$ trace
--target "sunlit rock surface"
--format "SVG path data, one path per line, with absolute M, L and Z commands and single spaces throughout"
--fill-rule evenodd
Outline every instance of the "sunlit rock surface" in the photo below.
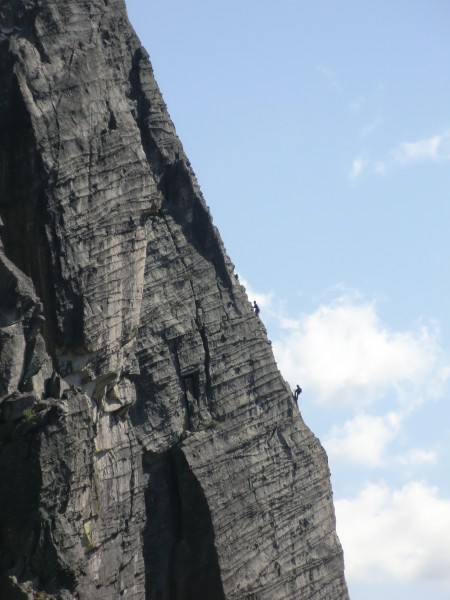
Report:
M 0 443 L 0 597 L 5 599 L 42 597 L 90 599 L 182 600 L 259 599 L 346 600 L 348 596 L 344 578 L 342 552 L 337 536 L 326 455 L 301 418 L 288 387 L 278 371 L 264 327 L 254 312 L 227 256 L 154 79 L 148 57 L 129 24 L 123 0 L 0 0 Z

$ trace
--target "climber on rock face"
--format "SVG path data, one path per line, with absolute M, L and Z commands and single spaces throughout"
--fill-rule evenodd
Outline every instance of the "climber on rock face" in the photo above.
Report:
M 297 385 L 297 386 L 293 393 L 294 397 L 295 400 L 297 401 L 299 397 L 302 392 L 302 390 L 298 384 Z
M 255 314 L 258 318 L 260 311 L 260 309 L 255 300 L 253 303 L 253 308 L 255 312 Z

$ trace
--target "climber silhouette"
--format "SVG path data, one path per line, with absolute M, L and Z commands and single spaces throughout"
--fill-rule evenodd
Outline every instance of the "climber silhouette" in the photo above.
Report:
M 297 401 L 299 397 L 302 392 L 302 390 L 298 384 L 297 385 L 297 386 L 293 393 L 294 397 L 295 400 Z
M 260 309 L 256 302 L 256 301 L 253 302 L 253 306 L 255 313 L 255 314 L 258 318 L 260 311 Z

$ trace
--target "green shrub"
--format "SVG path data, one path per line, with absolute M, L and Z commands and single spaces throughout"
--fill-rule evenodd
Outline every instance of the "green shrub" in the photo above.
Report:
M 30 422 L 34 420 L 37 414 L 35 408 L 32 406 L 26 408 L 23 412 L 23 417 L 26 422 Z

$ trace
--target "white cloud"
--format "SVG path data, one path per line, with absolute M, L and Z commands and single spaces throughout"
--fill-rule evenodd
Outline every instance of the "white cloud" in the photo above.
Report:
M 399 399 L 411 406 L 420 403 L 426 390 L 428 396 L 439 397 L 449 377 L 448 367 L 443 365 L 438 340 L 438 333 L 435 328 L 423 326 L 416 331 L 399 332 L 390 330 L 380 319 L 373 303 L 363 303 L 344 296 L 327 305 L 321 305 L 316 311 L 297 320 L 295 327 L 285 332 L 273 345 L 276 358 L 281 371 L 291 384 L 301 380 L 303 389 L 309 389 L 319 402 L 349 403 L 355 402 L 360 406 L 381 397 L 389 391 L 394 391 Z
M 355 180 L 360 176 L 364 166 L 365 162 L 363 159 L 359 158 L 353 161 L 349 174 L 350 179 Z
M 398 457 L 397 462 L 403 466 L 414 468 L 418 466 L 425 465 L 433 465 L 437 463 L 438 457 L 436 450 L 427 450 L 419 448 L 412 448 L 404 455 Z
M 403 454 L 395 456 L 389 446 L 398 436 L 404 423 L 404 419 L 407 414 L 396 411 L 392 411 L 385 415 L 372 415 L 364 413 L 359 414 L 348 420 L 341 426 L 334 425 L 329 433 L 322 441 L 331 461 L 335 464 L 339 462 L 361 465 L 369 468 L 390 467 L 395 468 L 399 466 L 406 468 L 411 475 L 416 469 L 424 465 L 429 466 L 437 463 L 438 457 L 436 450 L 419 448 L 411 448 Z
M 323 75 L 328 82 L 331 88 L 337 92 L 340 96 L 343 92 L 343 89 L 337 77 L 336 73 L 326 67 L 322 66 L 317 66 L 316 69 L 319 73 Z
M 338 533 L 344 548 L 346 571 L 348 581 L 355 580 L 376 581 L 389 578 L 402 582 L 429 582 L 450 589 L 450 557 L 448 535 L 450 528 L 450 499 L 440 498 L 437 489 L 420 482 L 412 482 L 398 490 L 389 489 L 385 484 L 368 484 L 354 499 L 342 499 L 335 502 Z
M 410 163 L 428 160 L 446 160 L 450 159 L 450 129 L 441 134 L 435 135 L 429 138 L 413 142 L 402 142 L 390 153 L 394 162 L 402 166 Z
M 385 460 L 385 452 L 389 443 L 398 433 L 402 418 L 399 413 L 392 412 L 385 416 L 376 416 L 365 414 L 361 414 L 346 422 L 342 427 L 334 426 L 328 437 L 322 441 L 331 460 L 338 461 L 344 461 L 371 467 L 381 467 Z

